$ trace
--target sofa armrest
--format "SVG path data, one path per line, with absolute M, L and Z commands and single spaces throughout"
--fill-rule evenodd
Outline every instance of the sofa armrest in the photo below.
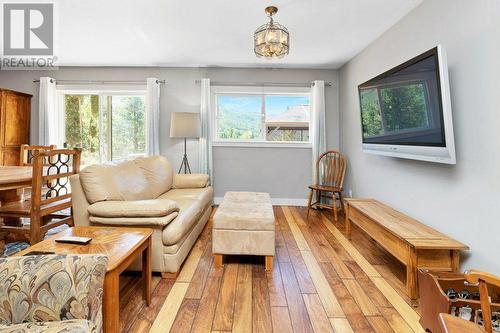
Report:
M 173 189 L 198 188 L 203 188 L 208 186 L 209 180 L 209 176 L 206 174 L 175 174 L 173 180 Z
M 0 258 L 0 285 L 5 287 L 0 291 L 0 302 L 5 309 L 12 309 L 23 308 L 17 312 L 0 311 L 0 325 L 20 324 L 24 322 L 30 322 L 35 318 L 43 318 L 47 321 L 57 321 L 69 319 L 83 319 L 92 321 L 100 332 L 102 319 L 101 315 L 103 286 L 108 259 L 105 255 L 95 254 L 97 255 L 58 254 L 54 255 L 24 256 Z M 59 290 L 59 286 L 64 286 L 64 294 Z M 26 309 L 18 304 L 29 304 Z M 46 304 L 52 305 L 49 309 Z M 41 293 L 45 297 L 40 297 Z
M 75 226 L 85 226 L 89 225 L 89 215 L 87 209 L 89 205 L 81 184 L 79 174 L 76 174 L 69 177 L 71 187 L 72 203 L 72 213 Z
M 5 333 L 29 333 L 52 332 L 98 332 L 97 327 L 93 323 L 88 320 L 82 319 L 72 319 L 68 320 L 57 321 L 35 322 L 27 322 L 19 324 L 9 325 L 0 325 L 0 332 Z

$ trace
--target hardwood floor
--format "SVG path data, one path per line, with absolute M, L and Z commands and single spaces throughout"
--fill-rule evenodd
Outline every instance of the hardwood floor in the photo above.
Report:
M 405 291 L 405 267 L 360 231 L 354 228 L 351 241 L 344 237 L 341 219 L 336 227 L 330 211 L 313 211 L 307 221 L 305 207 L 274 207 L 276 219 L 276 253 L 273 271 L 267 273 L 264 268 L 264 257 L 228 256 L 223 268 L 215 269 L 211 249 L 211 220 L 207 225 L 183 266 L 177 279 L 162 279 L 158 276 L 153 277 L 153 293 L 151 306 L 147 307 L 142 299 L 141 281 L 139 276 L 126 275 L 121 278 L 120 319 L 122 332 L 245 332 L 312 332 L 316 333 L 331 332 L 341 333 L 356 332 L 424 332 L 419 323 L 419 309 L 410 307 Z

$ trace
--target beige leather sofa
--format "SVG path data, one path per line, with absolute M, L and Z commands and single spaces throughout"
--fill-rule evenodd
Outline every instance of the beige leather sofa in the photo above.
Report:
M 178 271 L 209 218 L 212 210 L 213 198 L 213 189 L 208 184 L 208 175 L 200 174 L 175 174 L 168 160 L 159 156 L 131 160 L 117 164 L 94 165 L 84 168 L 79 174 L 70 177 L 75 225 L 95 225 L 149 227 L 154 229 L 152 240 L 152 261 L 153 271 L 165 273 L 174 273 Z M 132 268 L 140 269 L 140 263 L 136 262 Z

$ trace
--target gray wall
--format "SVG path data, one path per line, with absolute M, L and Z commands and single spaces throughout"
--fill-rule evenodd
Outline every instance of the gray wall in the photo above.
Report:
M 500 86 L 500 44 L 497 39 L 500 34 L 500 1 L 490 0 L 473 1 L 465 0 L 427 0 L 399 22 L 344 66 L 340 70 L 341 147 L 350 159 L 348 174 L 347 189 L 353 189 L 354 196 L 376 198 L 471 246 L 470 255 L 463 268 L 474 267 L 500 274 L 500 153 L 500 116 L 498 99 Z M 448 57 L 457 157 L 457 164 L 452 166 L 369 155 L 362 152 L 360 121 L 357 85 L 440 43 L 446 47 Z
M 179 165 L 182 157 L 183 141 L 169 138 L 170 112 L 199 112 L 200 94 L 200 85 L 194 83 L 196 79 L 208 77 L 214 81 L 257 82 L 307 82 L 317 79 L 333 82 L 334 86 L 326 88 L 327 121 L 329 129 L 327 140 L 329 148 L 339 148 L 338 86 L 337 71 L 331 70 L 287 69 L 248 69 L 226 68 L 149 68 L 65 67 L 51 72 L 35 71 L 0 71 L 0 87 L 26 92 L 34 95 L 32 100 L 31 143 L 35 144 L 38 140 L 38 84 L 31 82 L 35 77 L 48 76 L 59 79 L 108 80 L 142 80 L 148 77 L 157 77 L 168 81 L 162 88 L 160 130 L 161 154 L 169 158 L 175 167 Z M 240 148 L 214 147 L 214 183 L 217 197 L 221 197 L 227 190 L 267 191 L 273 198 L 300 199 L 304 200 L 307 196 L 306 188 L 310 182 L 311 166 L 311 149 L 289 148 Z M 191 140 L 188 144 L 188 152 L 193 171 L 198 170 L 198 149 L 197 140 Z

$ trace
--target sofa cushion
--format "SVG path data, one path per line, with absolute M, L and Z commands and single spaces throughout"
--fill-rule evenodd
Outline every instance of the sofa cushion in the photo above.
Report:
M 164 227 L 170 223 L 178 216 L 178 212 L 174 212 L 166 216 L 156 217 L 108 217 L 90 216 L 89 221 L 93 224 L 97 224 L 123 226 L 137 226 Z
M 169 199 L 174 201 L 185 200 L 195 200 L 200 201 L 201 205 L 205 207 L 206 206 L 212 203 L 213 199 L 213 188 L 209 186 L 204 188 L 179 189 L 173 189 L 163 194 L 158 198 L 163 199 Z
M 174 175 L 172 167 L 169 161 L 165 158 L 161 156 L 153 156 L 149 157 L 139 158 L 134 160 L 136 164 L 142 171 L 148 181 L 150 197 L 155 198 L 166 192 L 171 189 Z
M 199 200 L 181 199 L 175 201 L 179 204 L 180 210 L 177 217 L 164 229 L 162 234 L 162 238 L 164 245 L 171 245 L 176 243 L 182 239 L 191 229 L 198 220 L 206 206 L 203 206 Z
M 92 165 L 83 169 L 80 173 L 80 180 L 86 196 L 89 203 L 111 200 L 140 200 L 155 199 L 161 194 L 170 189 L 172 184 L 172 169 L 169 162 L 163 157 L 159 156 L 144 158 L 122 162 L 115 164 L 108 164 Z
M 160 217 L 169 215 L 174 212 L 179 212 L 179 205 L 174 201 L 167 199 L 152 199 L 150 200 L 124 201 L 103 201 L 94 203 L 88 207 L 88 211 L 92 216 L 107 217 Z
M 203 188 L 207 186 L 209 181 L 209 176 L 206 174 L 175 174 L 173 180 L 173 188 L 181 189 L 190 188 Z
M 114 200 L 131 200 L 150 199 L 154 198 L 149 193 L 149 182 L 144 174 L 134 161 L 128 161 L 115 164 L 110 164 L 92 165 L 83 169 L 80 173 L 81 182 L 86 196 L 89 203 L 94 203 L 99 201 Z
M 99 201 L 112 200 L 124 200 L 116 185 L 114 180 L 115 168 L 113 165 L 104 164 L 100 165 L 96 164 L 87 167 L 80 171 L 79 178 L 86 197 L 89 203 L 94 203 Z

